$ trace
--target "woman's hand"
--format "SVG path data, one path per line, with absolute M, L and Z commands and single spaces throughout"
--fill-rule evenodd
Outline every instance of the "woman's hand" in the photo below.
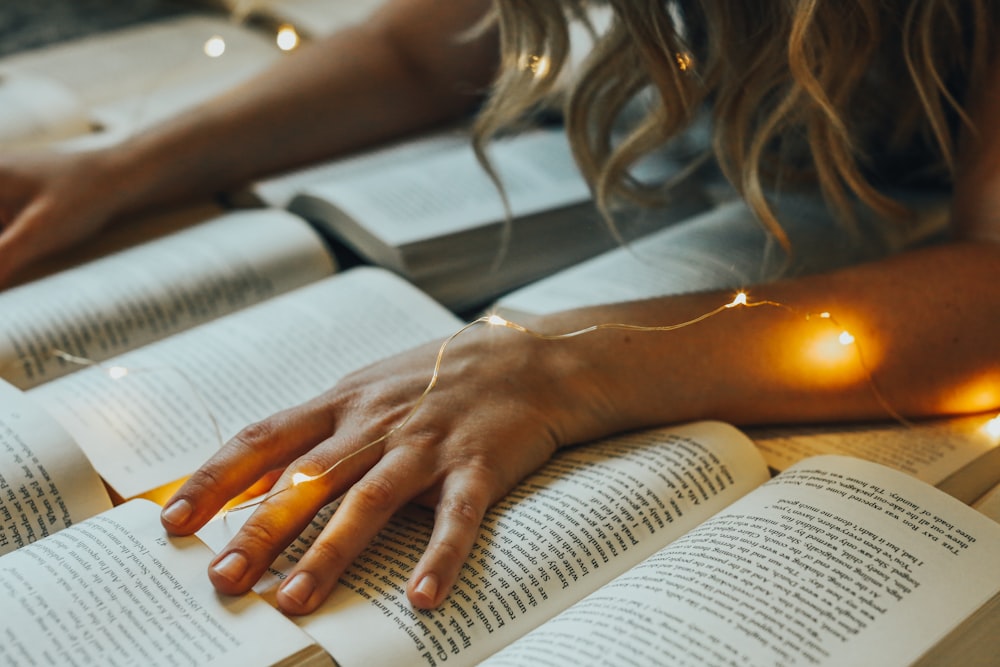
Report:
M 121 208 L 128 186 L 117 177 L 110 158 L 104 153 L 59 154 L 53 153 L 25 154 L 10 155 L 0 158 L 0 288 L 8 284 L 18 271 L 36 260 L 74 245 L 98 232 Z
M 453 585 L 479 531 L 485 511 L 563 445 L 599 435 L 615 421 L 602 414 L 609 403 L 593 383 L 578 382 L 586 368 L 575 363 L 573 343 L 554 344 L 501 328 L 475 327 L 455 338 L 445 350 L 439 381 L 405 426 L 377 445 L 363 448 L 404 421 L 430 380 L 439 344 L 419 348 L 353 373 L 324 395 L 246 428 L 188 480 L 163 511 L 163 524 L 171 533 L 188 534 L 200 528 L 230 500 L 275 469 L 284 469 L 274 490 L 286 489 L 264 502 L 210 566 L 210 578 L 218 590 L 231 595 L 246 592 L 325 504 L 346 493 L 340 508 L 276 594 L 279 605 L 286 613 L 303 614 L 315 610 L 336 585 L 339 577 L 398 509 L 413 499 L 436 509 L 433 535 L 409 582 L 408 597 L 414 606 L 428 608 L 438 605 Z M 322 475 L 317 479 L 291 487 L 293 474 Z M 332 473 L 322 474 L 341 461 Z

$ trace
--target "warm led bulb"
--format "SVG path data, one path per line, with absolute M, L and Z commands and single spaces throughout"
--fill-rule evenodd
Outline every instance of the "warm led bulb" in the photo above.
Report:
M 294 473 L 292 477 L 292 485 L 295 486 L 307 482 L 311 481 L 315 477 L 300 472 L 298 473 Z
M 107 369 L 107 373 L 110 378 L 117 380 L 125 377 L 128 373 L 128 368 L 121 366 L 113 366 Z
M 487 320 L 488 324 L 496 326 L 504 326 L 508 323 L 504 318 L 498 315 L 494 314 L 488 317 Z
M 1000 439 L 1000 414 L 990 420 L 984 425 L 983 429 L 988 436 L 994 439 Z
M 732 301 L 726 305 L 727 308 L 731 308 L 739 306 L 747 306 L 747 294 L 741 291 L 737 293 Z
M 541 78 L 548 74 L 551 66 L 551 62 L 547 55 L 523 55 L 520 64 L 522 70 L 529 71 L 537 78 Z
M 854 336 L 847 331 L 842 331 L 839 336 L 838 339 L 841 345 L 847 346 L 853 344 L 855 340 Z
M 206 55 L 212 58 L 217 58 L 223 55 L 226 49 L 226 44 L 224 39 L 220 36 L 216 35 L 208 39 L 205 43 L 203 48 Z
M 279 49 L 283 51 L 290 51 L 296 48 L 300 42 L 300 38 L 297 32 L 293 26 L 285 24 L 280 26 L 276 34 L 276 43 Z

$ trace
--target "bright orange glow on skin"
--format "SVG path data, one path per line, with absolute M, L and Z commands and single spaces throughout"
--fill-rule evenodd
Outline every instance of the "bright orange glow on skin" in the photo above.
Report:
M 978 378 L 961 389 L 952 392 L 939 408 L 943 413 L 974 413 L 995 410 L 1000 403 L 1000 387 L 997 383 L 997 378 L 993 375 Z M 994 428 L 1000 428 L 999 422 Z

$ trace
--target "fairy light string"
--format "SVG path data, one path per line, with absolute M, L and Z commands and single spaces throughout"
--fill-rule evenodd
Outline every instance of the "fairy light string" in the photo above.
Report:
M 890 417 L 905 427 L 913 427 L 912 423 L 896 410 L 878 387 L 859 341 L 829 312 L 805 312 L 781 302 L 770 300 L 751 300 L 746 291 L 738 291 L 730 301 L 691 319 L 668 325 L 641 325 L 615 322 L 599 323 L 575 330 L 561 333 L 545 333 L 524 326 L 494 313 L 482 316 L 467 323 L 443 340 L 438 349 L 428 383 L 401 420 L 378 437 L 342 457 L 318 474 L 292 473 L 289 485 L 271 491 L 259 498 L 222 511 L 223 519 L 228 513 L 254 508 L 300 485 L 322 479 L 334 473 L 337 469 L 387 440 L 407 426 L 419 411 L 442 377 L 442 367 L 448 347 L 457 338 L 473 328 L 481 326 L 501 327 L 545 341 L 562 341 L 604 330 L 614 330 L 646 333 L 671 332 L 698 324 L 733 309 L 766 307 L 783 310 L 806 321 L 817 320 L 830 326 L 837 334 L 837 343 L 844 348 L 852 348 L 855 359 L 874 398 Z M 137 372 L 155 370 L 151 368 L 135 368 L 118 365 L 105 366 L 93 360 L 54 348 L 50 352 L 52 356 L 73 364 L 97 368 L 113 380 L 120 380 Z M 182 378 L 200 401 L 212 424 L 220 447 L 223 443 L 220 425 L 192 379 L 181 369 L 174 366 L 163 366 Z M 1000 440 L 1000 414 L 986 423 L 982 429 L 992 438 Z
M 616 330 L 647 333 L 674 331 L 698 324 L 732 309 L 766 307 L 781 309 L 802 317 L 807 321 L 818 319 L 839 330 L 838 341 L 840 345 L 853 348 L 858 363 L 875 398 L 893 419 L 908 427 L 913 425 L 895 410 L 879 389 L 869 368 L 857 340 L 829 312 L 813 313 L 804 313 L 786 304 L 770 300 L 750 300 L 746 291 L 738 291 L 731 301 L 688 320 L 668 325 L 641 325 L 612 322 L 595 324 L 573 331 L 551 334 L 534 330 L 495 314 L 485 315 L 469 322 L 446 338 L 438 348 L 429 382 L 409 410 L 399 422 L 380 436 L 342 457 L 318 474 L 292 473 L 290 485 L 269 492 L 262 497 L 225 510 L 222 515 L 224 519 L 228 513 L 254 508 L 302 484 L 318 480 L 330 475 L 346 463 L 384 442 L 402 429 L 412 420 L 440 380 L 442 366 L 447 348 L 454 340 L 470 329 L 483 325 L 506 328 L 545 341 L 561 341 L 603 330 Z M 996 419 L 1000 431 L 1000 416 Z

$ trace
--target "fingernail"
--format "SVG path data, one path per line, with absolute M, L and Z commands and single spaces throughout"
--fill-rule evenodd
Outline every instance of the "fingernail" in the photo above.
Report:
M 435 602 L 439 587 L 437 577 L 433 574 L 428 574 L 421 579 L 415 589 L 415 593 L 425 597 L 429 605 Z
M 181 499 L 172 503 L 162 510 L 161 515 L 162 520 L 171 525 L 178 526 L 185 524 L 192 514 L 194 509 L 191 503 L 185 499 Z
M 299 606 L 305 606 L 316 589 L 316 583 L 314 577 L 309 573 L 304 572 L 296 574 L 283 585 L 279 592 L 290 599 Z
M 242 579 L 248 568 L 248 562 L 245 556 L 238 552 L 230 552 L 215 564 L 212 569 L 218 575 L 234 583 Z

